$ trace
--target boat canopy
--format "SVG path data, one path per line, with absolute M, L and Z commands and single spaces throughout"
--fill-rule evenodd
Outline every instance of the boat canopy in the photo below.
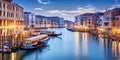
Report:
M 24 41 L 32 41 L 37 40 L 44 37 L 49 36 L 47 35 L 40 35 L 33 37 L 24 39 Z

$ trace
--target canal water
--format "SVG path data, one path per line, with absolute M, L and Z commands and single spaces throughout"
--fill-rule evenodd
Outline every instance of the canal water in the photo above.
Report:
M 62 28 L 58 28 L 60 29 L 54 29 L 54 30 L 62 32 L 62 35 L 58 37 L 50 37 L 50 39 L 47 45 L 48 46 L 45 46 L 41 48 L 34 50 L 27 51 L 21 50 L 20 50 L 16 52 L 14 52 L 10 54 L 4 53 L 3 55 L 1 52 L 0 56 L 0 60 L 120 60 L 120 42 L 118 41 L 113 41 L 109 39 L 105 39 L 104 37 L 104 39 L 101 37 L 97 37 L 88 33 L 82 32 L 73 32 L 66 30 L 68 29 Z

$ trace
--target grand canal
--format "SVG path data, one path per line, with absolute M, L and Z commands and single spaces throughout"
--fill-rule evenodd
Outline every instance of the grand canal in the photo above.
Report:
M 0 60 L 120 60 L 120 42 L 116 40 L 114 41 L 112 41 L 112 40 L 94 36 L 88 33 L 80 32 L 73 32 L 66 30 L 68 29 L 62 28 L 58 28 L 60 29 L 55 29 L 53 30 L 61 31 L 62 33 L 62 35 L 58 37 L 50 37 L 50 39 L 47 45 L 42 48 L 36 49 L 37 50 L 32 50 L 28 51 L 20 50 L 16 52 L 10 53 L 12 54 L 6 54 L 8 53 L 2 54 L 1 52 L 0 56 Z

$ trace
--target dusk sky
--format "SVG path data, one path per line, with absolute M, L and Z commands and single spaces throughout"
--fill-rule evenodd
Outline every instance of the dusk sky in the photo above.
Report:
M 102 12 L 106 10 L 107 9 L 113 9 L 111 8 L 119 7 L 120 5 L 120 0 L 13 0 L 14 2 L 19 4 L 20 5 L 24 8 L 24 11 L 31 12 L 35 13 L 36 15 L 40 14 L 38 15 L 49 16 L 59 16 L 65 18 L 63 19 L 74 21 L 74 19 L 75 21 L 74 16 L 85 13 L 89 12 L 90 13 L 98 12 L 98 11 Z

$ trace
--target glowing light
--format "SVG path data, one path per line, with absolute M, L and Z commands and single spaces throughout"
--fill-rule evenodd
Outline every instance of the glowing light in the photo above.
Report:
M 63 26 L 67 27 L 69 25 L 66 24 Z
M 81 28 L 77 25 L 75 25 L 74 28 Z
M 88 29 L 87 25 L 85 28 L 86 29 Z
M 99 30 L 103 32 L 104 31 L 103 28 L 99 28 Z
M 11 60 L 16 60 L 16 53 L 11 53 Z
M 117 31 L 120 33 L 120 30 Z
M 3 28 L 12 29 L 16 28 L 16 26 L 14 25 L 8 25 L 10 26 L 6 26 Z

